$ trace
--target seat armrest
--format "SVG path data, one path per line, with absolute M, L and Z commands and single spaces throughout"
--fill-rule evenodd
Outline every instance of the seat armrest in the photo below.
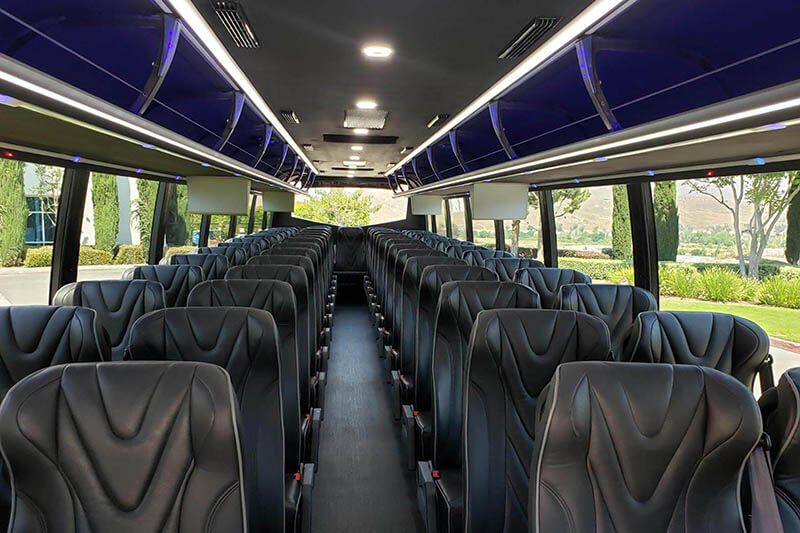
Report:
M 415 416 L 412 405 L 404 404 L 401 408 L 401 432 L 404 444 L 406 460 L 406 466 L 408 470 L 413 471 L 416 465 L 416 451 L 415 449 L 417 440 Z
M 392 387 L 391 392 L 391 402 L 392 416 L 394 420 L 400 420 L 401 416 L 401 376 L 399 370 L 391 370 L 391 383 Z
M 322 413 L 322 409 L 313 407 L 311 415 L 311 445 L 310 454 L 308 458 L 308 462 L 313 463 L 315 472 L 318 468 L 319 450 L 321 433 Z
M 425 526 L 426 533 L 437 533 L 437 520 L 436 498 L 437 498 L 434 471 L 430 461 L 421 461 L 417 463 L 417 504 Z
M 303 533 L 311 533 L 312 529 L 313 492 L 315 480 L 315 476 L 316 464 L 305 463 L 301 465 L 301 526 L 300 531 Z

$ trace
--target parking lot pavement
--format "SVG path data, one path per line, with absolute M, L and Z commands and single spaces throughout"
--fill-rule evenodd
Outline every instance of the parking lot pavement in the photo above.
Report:
M 49 287 L 50 268 L 0 268 L 0 305 L 18 305 L 47 304 Z M 79 267 L 78 280 L 93 280 L 120 279 L 124 271 L 132 265 L 103 265 L 101 266 L 85 266 Z

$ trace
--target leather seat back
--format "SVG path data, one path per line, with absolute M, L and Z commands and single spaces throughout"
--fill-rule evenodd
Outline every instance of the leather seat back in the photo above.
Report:
M 366 272 L 366 260 L 365 237 L 364 229 L 361 227 L 340 227 L 337 232 L 336 243 L 336 254 L 335 263 L 337 271 L 358 272 Z
M 566 362 L 588 360 L 606 360 L 611 344 L 607 328 L 599 319 L 581 313 L 549 310 L 506 309 L 481 312 L 474 326 L 469 348 L 465 380 L 464 445 L 464 459 L 462 470 L 465 482 L 465 515 L 470 532 L 527 531 L 528 484 L 537 428 L 536 412 L 543 392 L 559 365 Z
M 203 271 L 204 279 L 223 279 L 229 267 L 229 262 L 227 257 L 221 254 L 176 254 L 169 257 L 168 264 L 173 265 L 188 265 L 199 266 Z
M 392 346 L 400 351 L 401 345 L 402 311 L 403 293 L 402 289 L 404 273 L 409 259 L 413 257 L 438 257 L 443 258 L 447 257 L 443 253 L 428 247 L 423 248 L 411 248 L 400 250 L 396 258 L 395 263 L 394 273 L 392 277 L 393 281 L 392 296 L 390 300 L 392 311 L 392 322 L 391 326 L 392 336 Z
M 188 295 L 197 284 L 203 281 L 203 272 L 200 267 L 187 265 L 140 265 L 127 270 L 123 275 L 123 279 L 143 279 L 158 282 L 164 287 L 165 301 L 165 307 L 178 307 L 185 306 Z
M 455 257 L 459 259 L 463 259 L 463 254 L 467 251 L 476 249 L 480 248 L 476 245 L 472 244 L 465 244 L 452 244 L 445 248 L 445 253 L 450 257 Z
M 415 371 L 415 357 L 417 338 L 417 317 L 420 287 L 422 272 L 427 266 L 436 265 L 465 265 L 461 260 L 441 255 L 436 256 L 414 256 L 408 258 L 403 274 L 403 279 L 401 293 L 401 306 L 399 327 L 400 339 L 400 355 L 399 362 L 400 372 L 409 376 L 413 376 Z
M 2 360 L 2 372 L 0 372 L 0 400 L 4 397 L 11 387 L 25 377 L 45 367 L 75 362 L 103 361 L 104 353 L 101 343 L 102 336 L 94 309 L 66 306 L 12 306 L 0 308 L 0 360 Z
M 449 468 L 461 465 L 462 410 L 463 402 L 463 379 L 467 357 L 467 350 L 474 323 L 480 312 L 491 309 L 518 308 L 536 309 L 540 307 L 538 295 L 528 287 L 512 282 L 488 281 L 452 281 L 442 285 L 436 317 L 432 363 L 434 430 L 434 448 L 433 463 L 436 468 Z
M 427 251 L 431 250 L 422 243 L 417 241 L 395 245 L 389 248 L 386 261 L 384 265 L 384 296 L 383 307 L 387 327 L 391 328 L 394 322 L 395 292 L 395 275 L 397 264 L 397 259 L 402 252 L 411 251 Z
M 800 368 L 793 368 L 786 371 L 780 378 L 776 387 L 763 395 L 759 403 L 767 396 L 773 396 L 775 404 L 764 419 L 764 426 L 771 439 L 772 445 L 771 451 L 774 481 L 778 506 L 785 532 L 800 532 Z
M 745 531 L 739 498 L 741 479 L 746 460 L 762 435 L 761 419 L 752 393 L 734 378 L 712 369 L 686 365 L 658 365 L 635 363 L 572 363 L 559 366 L 536 419 L 536 448 L 533 454 L 529 508 L 532 532 L 571 531 Z
M 512 259 L 515 257 L 508 252 L 502 251 L 479 249 L 465 250 L 462 255 L 462 259 L 469 265 L 474 266 L 484 266 L 487 259 L 507 258 Z
M 191 307 L 248 307 L 262 310 L 270 313 L 278 328 L 280 335 L 279 341 L 281 370 L 281 385 L 287 437 L 287 464 L 296 464 L 300 459 L 292 457 L 288 451 L 296 449 L 293 442 L 290 447 L 288 442 L 299 434 L 300 414 L 310 413 L 310 370 L 303 364 L 305 359 L 299 357 L 297 346 L 297 307 L 293 289 L 287 282 L 274 280 L 243 280 L 212 280 L 201 283 L 191 293 L 187 305 Z
M 195 252 L 197 254 L 217 254 L 224 255 L 229 260 L 229 266 L 237 266 L 245 264 L 249 256 L 248 251 L 242 246 L 214 246 L 212 247 L 198 247 Z
M 515 281 L 515 275 L 520 269 L 527 268 L 542 268 L 546 265 L 535 259 L 512 257 L 498 257 L 496 258 L 487 258 L 482 266 L 497 273 L 501 281 Z
M 564 285 L 571 284 L 591 284 L 591 278 L 583 273 L 570 269 L 538 267 L 536 268 L 522 268 L 516 271 L 515 278 L 516 281 L 532 288 L 540 295 L 542 302 L 542 307 L 548 309 L 556 309 L 560 308 L 561 289 Z
M 463 265 L 431 265 L 424 269 L 420 278 L 419 301 L 417 309 L 417 322 L 414 379 L 414 406 L 417 411 L 429 411 L 432 407 L 433 383 L 431 374 L 436 316 L 441 289 L 443 284 L 450 281 L 497 281 L 497 275 L 486 268 Z
M 629 350 L 628 344 L 636 317 L 642 312 L 657 310 L 657 305 L 655 299 L 651 293 L 635 286 L 602 284 L 595 285 L 587 284 L 563 285 L 561 292 L 561 310 L 571 310 L 590 314 L 603 320 L 609 328 L 611 336 L 611 350 L 615 360 L 620 362 Z
M 242 484 L 243 471 L 238 431 L 238 415 L 228 375 L 221 368 L 206 364 L 175 362 L 129 362 L 121 363 L 81 363 L 51 367 L 22 380 L 8 395 L 0 408 L 0 443 L 12 478 L 15 498 L 9 529 L 10 533 L 101 531 L 128 533 L 155 531 L 227 533 L 247 531 Z M 274 434 L 281 434 L 278 424 Z
M 147 280 L 104 280 L 102 281 L 84 281 L 68 284 L 58 290 L 53 299 L 54 305 L 62 305 L 86 307 L 95 310 L 104 335 L 104 340 L 109 347 L 111 360 L 118 361 L 123 359 L 129 342 L 130 329 L 138 318 L 152 311 L 164 308 L 164 288 L 160 283 Z
M 689 364 L 713 368 L 733 376 L 751 389 L 760 367 L 769 354 L 769 338 L 762 328 L 750 321 L 736 316 L 722 313 L 650 311 L 641 313 L 635 321 L 631 337 L 631 350 L 626 356 L 627 361 L 678 364 Z
M 293 423 L 299 412 L 295 401 L 293 413 L 288 412 L 284 395 L 288 391 L 281 382 L 285 374 L 280 368 L 281 364 L 277 326 L 271 314 L 259 309 L 239 307 L 186 307 L 161 310 L 148 315 L 137 322 L 132 333 L 130 358 L 135 361 L 145 360 L 188 361 L 213 364 L 225 369 L 229 375 L 241 415 L 241 431 L 244 465 L 247 475 L 246 494 L 251 530 L 280 531 L 269 522 L 280 520 L 283 515 L 284 484 L 286 476 L 297 470 L 300 456 L 299 422 Z

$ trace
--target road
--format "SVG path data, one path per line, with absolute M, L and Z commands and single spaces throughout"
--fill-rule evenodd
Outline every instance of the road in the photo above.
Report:
M 17 305 L 46 304 L 48 298 L 50 268 L 21 268 L 0 268 L 0 305 Z M 109 265 L 107 266 L 83 266 L 79 268 L 78 280 L 93 280 L 120 279 L 124 271 L 132 265 Z M 800 365 L 800 348 L 796 352 L 784 349 L 786 343 L 782 343 L 780 348 L 774 343 L 771 348 L 771 353 L 774 358 L 774 373 L 777 379 L 787 369 Z M 756 381 L 756 392 L 759 388 Z

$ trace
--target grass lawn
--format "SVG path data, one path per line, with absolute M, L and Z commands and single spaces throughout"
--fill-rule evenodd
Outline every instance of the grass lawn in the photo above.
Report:
M 675 311 L 698 311 L 721 312 L 737 315 L 750 320 L 758 324 L 772 337 L 785 340 L 800 342 L 800 309 L 794 309 L 755 305 L 712 302 L 666 297 L 661 297 L 661 309 Z

